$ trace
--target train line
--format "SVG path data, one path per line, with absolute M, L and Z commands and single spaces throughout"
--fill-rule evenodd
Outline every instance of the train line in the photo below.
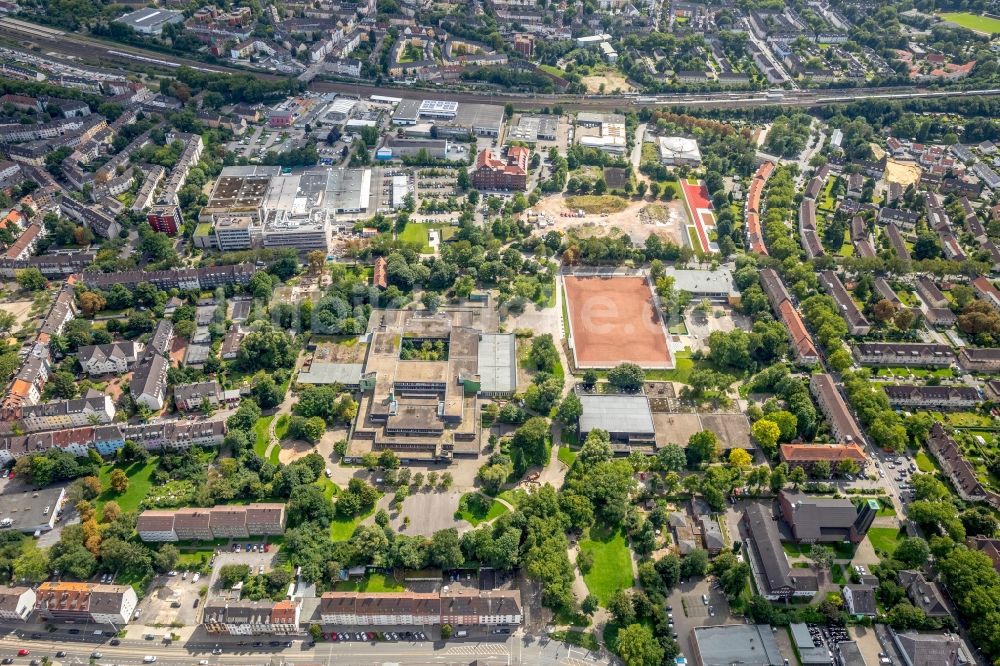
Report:
M 309 85 L 309 90 L 361 96 L 382 95 L 415 99 L 433 98 L 461 102 L 513 103 L 520 108 L 536 108 L 556 106 L 573 110 L 603 110 L 651 107 L 732 108 L 752 106 L 814 107 L 829 104 L 849 103 L 864 99 L 899 100 L 971 96 L 994 96 L 1000 94 L 1000 89 L 964 90 L 932 90 L 914 86 L 801 91 L 785 91 L 649 94 L 636 93 L 620 95 L 565 95 L 456 90 L 440 87 L 387 86 L 364 83 L 330 81 L 314 79 Z M 184 66 L 200 71 L 222 74 L 251 74 L 262 79 L 279 80 L 287 77 L 243 68 L 206 64 L 200 61 L 114 43 L 59 30 L 4 16 L 0 21 L 0 35 L 16 36 L 19 40 L 35 43 L 53 53 L 71 57 L 82 62 L 97 62 L 104 66 L 137 63 L 169 72 Z

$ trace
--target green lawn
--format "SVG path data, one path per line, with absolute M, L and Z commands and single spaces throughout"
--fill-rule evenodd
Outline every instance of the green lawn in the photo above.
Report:
M 337 494 L 339 490 L 335 483 L 333 483 L 330 479 L 323 475 L 313 483 L 320 487 L 323 491 L 324 496 L 327 501 L 332 501 L 332 498 Z
M 611 533 L 599 525 L 591 528 L 589 538 L 580 542 L 580 550 L 592 554 L 594 562 L 593 567 L 584 577 L 587 587 L 599 600 L 604 606 L 616 591 L 633 586 L 632 565 L 629 550 L 621 530 Z
M 519 506 L 523 499 L 527 497 L 527 492 L 522 489 L 517 489 L 513 490 L 506 490 L 501 492 L 498 496 L 498 498 L 503 499 L 515 507 Z
M 284 439 L 287 435 L 290 424 L 290 415 L 284 414 L 279 417 L 277 422 L 275 425 L 275 436 L 279 441 Z
M 550 65 L 544 64 L 540 64 L 539 68 L 548 73 L 561 78 L 565 77 L 566 73 L 565 71 L 557 67 Z
M 269 441 L 268 435 L 270 422 L 274 419 L 273 415 L 259 418 L 255 426 L 255 438 L 254 451 L 259 457 L 264 457 Z
M 95 503 L 99 518 L 102 514 L 104 505 L 109 501 L 113 500 L 118 503 L 123 512 L 137 511 L 149 491 L 151 483 L 150 478 L 157 465 L 157 459 L 153 456 L 145 463 L 137 462 L 123 468 L 129 479 L 129 485 L 125 492 L 119 495 L 110 489 L 110 477 L 113 470 L 120 467 L 116 465 L 105 465 L 100 468 L 99 477 L 102 487 L 102 493 L 96 498 Z
M 563 463 L 568 467 L 572 467 L 573 464 L 577 455 L 576 452 L 572 451 L 568 446 L 560 446 L 557 452 L 558 460 Z
M 869 529 L 867 537 L 870 541 L 876 552 L 883 552 L 890 555 L 895 551 L 899 541 L 903 538 L 897 528 L 887 528 L 873 527 Z
M 796 543 L 788 542 L 782 542 L 782 547 L 786 555 L 793 557 L 803 555 L 807 555 L 810 550 L 807 546 L 803 551 L 803 547 Z
M 404 590 L 404 586 L 391 577 L 374 573 L 359 579 L 347 581 L 343 581 L 336 583 L 335 588 L 337 591 L 376 592 L 396 592 Z
M 931 457 L 926 454 L 927 453 L 922 450 L 915 455 L 915 462 L 920 472 L 927 473 L 933 473 L 936 469 L 935 463 Z
M 842 565 L 834 564 L 831 570 L 833 582 L 838 585 L 843 585 L 848 582 Z
M 1000 33 L 1000 20 L 967 12 L 959 13 L 941 13 L 940 16 L 946 20 L 971 30 L 983 33 L 990 34 Z
M 338 517 L 333 520 L 330 526 L 330 536 L 333 541 L 347 541 L 352 535 L 357 525 L 362 521 L 375 513 L 376 509 L 374 506 L 372 510 L 362 515 L 348 519 Z M 378 495 L 381 499 L 382 492 Z
M 490 521 L 508 512 L 507 506 L 494 499 L 489 506 L 486 512 L 475 511 L 467 507 L 455 512 L 456 519 L 464 520 L 473 526 L 477 526 L 481 523 Z M 477 493 L 467 493 L 460 501 L 460 506 L 464 506 L 466 503 L 461 501 Z
M 681 351 L 675 353 L 675 368 L 671 370 L 647 370 L 645 374 L 646 380 L 661 381 L 671 381 L 688 384 L 689 383 L 691 374 L 695 368 L 695 364 L 689 351 Z
M 414 222 L 410 222 L 405 226 L 403 230 L 397 233 L 397 240 L 404 242 L 418 244 L 422 247 L 421 252 L 426 253 L 432 252 L 428 244 L 429 238 L 429 226 L 424 224 Z
M 570 630 L 550 632 L 549 637 L 554 640 L 581 647 L 593 651 L 597 651 L 601 648 L 595 633 Z

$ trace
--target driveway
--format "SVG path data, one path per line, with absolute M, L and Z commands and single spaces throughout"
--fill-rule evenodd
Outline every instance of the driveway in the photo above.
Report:
M 704 626 L 711 626 L 736 623 L 742 620 L 731 616 L 728 602 L 722 592 L 711 587 L 714 578 L 705 578 L 682 583 L 672 591 L 666 603 L 672 607 L 674 630 L 677 634 L 677 641 L 683 654 L 691 654 L 691 633 L 694 628 Z M 702 595 L 706 595 L 709 601 L 707 605 L 702 601 Z M 709 615 L 709 607 L 715 615 Z

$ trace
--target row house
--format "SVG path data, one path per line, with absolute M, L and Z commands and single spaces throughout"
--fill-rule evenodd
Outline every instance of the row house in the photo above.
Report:
M 836 273 L 830 269 L 819 272 L 819 281 L 829 296 L 831 296 L 837 305 L 840 313 L 848 325 L 849 331 L 852 335 L 859 336 L 867 335 L 870 331 L 871 325 L 860 310 Z
M 252 601 L 244 600 L 212 599 L 206 602 L 203 613 L 202 625 L 209 634 L 222 634 L 236 636 L 275 635 L 294 635 L 301 634 L 300 619 L 301 608 L 298 601 L 285 600 L 276 602 L 269 600 Z
M 954 487 L 961 499 L 967 502 L 985 501 L 996 509 L 1000 509 L 1000 495 L 985 488 L 979 480 L 974 467 L 963 455 L 958 445 L 949 435 L 940 423 L 935 423 L 928 434 L 926 442 L 928 449 L 938 461 L 943 471 Z
M 800 466 L 808 470 L 820 462 L 828 463 L 832 469 L 836 469 L 837 464 L 846 460 L 854 461 L 861 470 L 867 465 L 867 458 L 861 445 L 856 442 L 850 442 L 845 444 L 804 444 L 796 443 L 782 444 L 780 448 L 780 457 L 782 461 L 788 463 L 790 467 Z
M 908 248 L 900 230 L 895 222 L 890 222 L 885 228 L 885 232 L 891 249 L 901 260 L 909 261 L 911 256 Z
M 949 301 L 935 283 L 932 278 L 926 275 L 922 275 L 917 278 L 916 288 L 918 293 L 928 306 L 936 308 L 945 308 L 949 306 Z
M 110 396 L 92 391 L 85 397 L 23 406 L 21 410 L 21 423 L 28 432 L 69 428 L 112 423 L 115 417 L 116 409 Z
M 152 411 L 157 412 L 164 409 L 167 385 L 167 374 L 170 363 L 165 357 L 155 353 L 142 362 L 135 370 L 129 384 L 130 394 L 137 404 L 145 406 Z
M 1000 293 L 987 278 L 981 276 L 972 281 L 972 285 L 978 297 L 988 303 L 995 311 L 1000 312 Z
M 973 407 L 983 400 L 980 393 L 976 388 L 969 386 L 934 386 L 912 385 L 885 385 L 884 389 L 890 404 L 894 407 L 936 409 L 967 409 Z
M 141 540 L 148 542 L 169 542 L 181 540 L 205 540 L 225 538 L 243 538 L 282 535 L 286 524 L 286 514 L 285 505 L 281 503 L 253 503 L 246 505 L 221 505 L 206 509 L 191 508 L 175 510 L 147 510 L 138 515 L 136 530 Z
M 108 181 L 115 177 L 119 170 L 123 170 L 130 164 L 132 155 L 146 146 L 151 142 L 151 131 L 147 131 L 137 137 L 124 148 L 112 157 L 95 172 L 94 176 L 96 183 L 103 183 Z
M 174 391 L 175 406 L 178 411 L 191 411 L 199 409 L 206 403 L 213 408 L 218 406 L 222 392 L 222 388 L 217 381 L 212 381 L 184 384 L 175 386 Z
M 139 599 L 131 585 L 113 585 L 73 582 L 43 582 L 36 590 L 36 597 L 34 609 L 42 619 L 52 622 L 89 623 L 118 626 L 127 624 L 132 618 Z
M 111 374 L 121 375 L 132 369 L 142 356 L 145 347 L 140 343 L 131 341 L 122 341 L 107 344 L 82 346 L 78 349 L 77 356 L 80 365 L 84 372 L 91 376 L 97 376 Z
M 429 593 L 403 592 L 399 593 L 329 592 L 322 594 L 319 607 L 321 622 L 326 625 L 343 626 L 411 626 L 449 624 L 453 626 L 508 626 L 521 624 L 523 612 L 519 590 L 454 590 L 449 592 Z
M 158 165 L 148 166 L 143 168 L 144 180 L 137 193 L 130 211 L 137 212 L 141 212 L 150 207 L 154 204 L 154 198 L 156 191 L 166 174 L 165 168 Z
M 114 215 L 102 206 L 83 204 L 69 197 L 62 197 L 60 205 L 64 213 L 69 217 L 79 222 L 87 227 L 97 236 L 110 239 L 117 239 L 122 229 Z
M 217 446 L 222 443 L 226 432 L 224 420 L 218 419 L 202 420 L 170 421 L 130 425 L 123 427 L 124 438 L 139 442 L 148 450 L 175 449 L 186 449 L 192 446 Z
M 954 351 L 947 345 L 930 343 L 902 343 L 880 342 L 865 342 L 851 345 L 852 354 L 859 365 L 892 366 L 945 367 L 952 365 L 956 361 Z
M 51 360 L 47 344 L 40 342 L 36 342 L 30 348 L 21 365 L 0 406 L 0 416 L 4 421 L 19 418 L 23 406 L 37 404 L 40 400 L 41 395 L 50 373 L 50 364 Z
M 855 443 L 863 445 L 864 439 L 860 428 L 838 389 L 832 376 L 826 373 L 813 375 L 810 380 L 810 388 L 821 410 L 826 417 L 833 435 L 839 443 Z
M 954 326 L 957 321 L 957 317 L 953 311 L 949 308 L 935 308 L 931 307 L 926 309 L 925 316 L 928 323 L 935 328 L 946 329 Z
M 819 361 L 819 355 L 814 343 L 801 318 L 791 301 L 790 297 L 780 277 L 774 269 L 767 268 L 760 272 L 760 280 L 774 311 L 781 319 L 788 329 L 796 362 L 800 365 L 812 365 Z
M 116 284 L 122 284 L 127 287 L 132 288 L 143 282 L 149 282 L 160 289 L 167 290 L 174 288 L 185 290 L 209 290 L 219 286 L 236 285 L 246 285 L 259 268 L 251 264 L 229 265 L 176 269 L 157 271 L 141 271 L 137 270 L 114 273 L 83 273 L 81 279 L 87 287 L 108 290 Z
M 9 620 L 26 621 L 29 615 L 33 612 L 36 600 L 36 594 L 34 588 L 24 586 L 0 588 L 0 619 Z
M 39 330 L 39 340 L 47 344 L 50 336 L 62 333 L 66 324 L 77 316 L 77 310 L 72 276 L 57 295 Z
M 970 372 L 991 373 L 1000 372 L 1000 349 L 996 348 L 985 348 L 963 347 L 958 351 L 958 362 L 961 368 Z
M 32 255 L 37 247 L 38 240 L 44 235 L 44 229 L 41 224 L 34 222 L 29 225 L 7 249 L 3 256 L 7 259 L 16 261 L 26 259 Z
M 885 224 L 892 222 L 909 231 L 913 230 L 920 217 L 919 213 L 904 209 L 899 209 L 883 207 L 879 212 L 878 219 L 880 223 Z

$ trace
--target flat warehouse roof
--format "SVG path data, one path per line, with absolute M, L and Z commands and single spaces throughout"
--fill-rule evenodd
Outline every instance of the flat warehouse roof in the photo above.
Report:
M 647 397 L 643 395 L 623 395 L 585 394 L 580 396 L 583 412 L 580 421 L 580 430 L 585 433 L 595 429 L 600 429 L 617 433 L 637 433 L 642 434 L 654 432 L 654 424 Z
M 480 377 L 480 390 L 485 393 L 507 393 L 515 391 L 517 370 L 515 336 L 511 334 L 484 334 L 480 336 L 478 351 L 478 370 Z
M 478 104 L 460 104 L 453 121 L 454 125 L 478 128 L 499 129 L 503 122 L 504 114 L 504 108 L 498 105 Z

